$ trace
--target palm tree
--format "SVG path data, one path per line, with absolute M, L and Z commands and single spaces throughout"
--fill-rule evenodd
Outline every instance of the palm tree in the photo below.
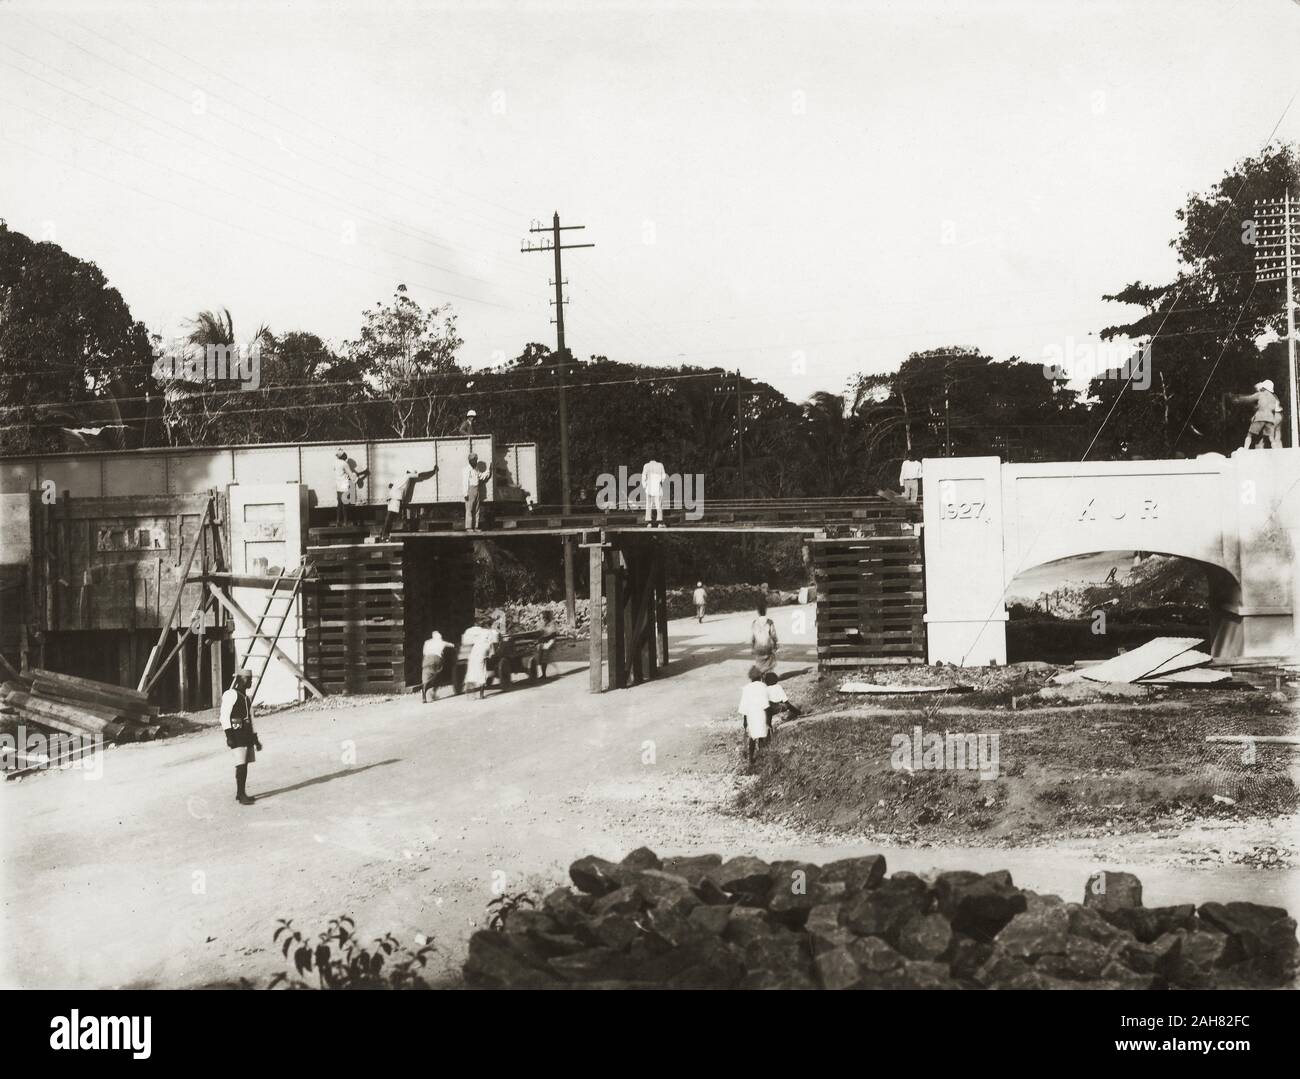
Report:
M 229 379 L 217 379 L 211 384 L 205 379 L 196 385 L 174 374 L 164 384 L 164 412 L 171 437 L 182 435 L 192 444 L 208 444 L 219 434 L 228 439 L 231 434 L 227 420 L 240 415 L 242 407 L 237 395 L 228 392 L 235 383 Z M 214 347 L 235 348 L 237 343 L 233 318 L 227 307 L 218 311 L 202 310 L 190 321 L 181 354 L 174 363 L 173 371 L 186 366 L 185 361 L 193 357 L 193 350 L 207 350 Z M 251 351 L 274 344 L 274 335 L 263 323 L 245 346 Z M 206 362 L 197 367 L 206 374 Z
M 860 484 L 860 462 L 855 451 L 857 440 L 856 423 L 844 397 L 827 391 L 818 391 L 805 404 L 804 415 L 810 446 L 812 463 L 809 490 L 827 496 L 841 496 L 849 493 Z

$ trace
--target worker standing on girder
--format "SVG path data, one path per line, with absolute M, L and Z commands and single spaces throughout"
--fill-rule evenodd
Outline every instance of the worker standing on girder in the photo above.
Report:
M 340 526 L 351 523 L 352 516 L 351 507 L 359 501 L 360 496 L 359 491 L 368 470 L 359 471 L 354 468 L 345 450 L 341 448 L 336 451 L 334 468 L 335 472 L 336 510 L 335 525 Z
M 1277 429 L 1282 417 L 1282 409 L 1280 401 L 1274 392 L 1273 381 L 1265 379 L 1255 384 L 1255 393 L 1243 395 L 1229 394 L 1229 399 L 1236 404 L 1254 404 L 1255 410 L 1242 448 L 1253 449 L 1256 442 L 1267 443 L 1267 448 L 1274 448 L 1278 446 Z
M 922 474 L 922 466 L 909 449 L 902 463 L 900 474 L 900 487 L 906 500 L 913 503 L 918 501 L 920 481 Z
M 645 521 L 647 527 L 654 527 L 653 513 L 657 512 L 658 526 L 664 527 L 663 505 L 662 500 L 663 488 L 666 477 L 666 471 L 663 464 L 653 458 L 643 465 L 641 473 L 641 484 L 645 501 Z

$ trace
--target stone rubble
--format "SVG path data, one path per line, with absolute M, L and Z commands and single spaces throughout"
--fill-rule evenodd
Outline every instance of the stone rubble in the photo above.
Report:
M 464 969 L 466 984 L 477 988 L 758 988 L 901 989 L 1237 988 L 1286 986 L 1295 979 L 1298 961 L 1296 922 L 1282 909 L 1241 902 L 1143 908 L 1140 881 L 1131 874 L 1102 871 L 1089 878 L 1080 904 L 1015 887 L 1008 872 L 944 872 L 930 878 L 902 871 L 887 877 L 884 856 L 870 855 L 825 864 L 705 855 L 662 859 L 643 846 L 617 863 L 588 855 L 569 867 L 574 888 L 557 887 L 534 909 L 520 907 L 510 914 L 502 931 L 480 930 L 472 936 Z

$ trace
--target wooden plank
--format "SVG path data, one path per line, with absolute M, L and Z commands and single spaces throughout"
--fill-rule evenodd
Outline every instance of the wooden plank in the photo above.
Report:
M 26 673 L 33 677 L 39 677 L 51 682 L 78 687 L 101 696 L 149 706 L 148 696 L 138 690 L 124 686 L 116 686 L 81 677 L 55 672 L 37 667 Z

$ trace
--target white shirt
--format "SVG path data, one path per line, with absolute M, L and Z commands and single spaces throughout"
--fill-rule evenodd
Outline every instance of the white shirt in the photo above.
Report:
M 920 462 L 908 459 L 903 462 L 900 473 L 900 482 L 904 482 L 910 480 L 920 479 L 922 475 L 922 467 Z
M 642 471 L 642 485 L 648 496 L 659 497 L 662 493 L 662 489 L 665 477 L 665 470 L 663 464 L 652 459 L 644 465 Z
M 703 606 L 706 602 L 706 591 L 701 587 L 695 589 L 693 593 L 693 603 L 697 606 Z
M 219 713 L 220 723 L 223 729 L 231 729 L 233 725 L 233 710 L 239 698 L 239 693 L 232 687 L 222 694 Z M 246 718 L 240 722 L 248 722 Z
M 450 643 L 441 637 L 440 633 L 436 632 L 424 642 L 422 652 L 423 657 L 439 657 L 447 648 L 451 647 Z
M 464 484 L 464 492 L 466 496 L 472 494 L 476 488 L 478 484 L 486 478 L 486 473 L 480 471 L 473 466 L 467 464 L 463 472 Z
M 402 509 L 403 501 L 401 489 L 394 487 L 387 502 L 387 508 L 389 512 L 399 513 Z
M 769 686 L 765 686 L 768 700 L 770 704 L 781 704 L 788 703 L 788 697 L 780 683 Z
M 767 688 L 761 681 L 749 681 L 742 691 L 738 711 L 745 719 L 746 732 L 750 738 L 762 738 L 768 735 L 767 709 L 769 702 Z
M 346 459 L 336 458 L 334 464 L 336 493 L 348 493 L 352 490 L 353 478 L 353 472 Z

